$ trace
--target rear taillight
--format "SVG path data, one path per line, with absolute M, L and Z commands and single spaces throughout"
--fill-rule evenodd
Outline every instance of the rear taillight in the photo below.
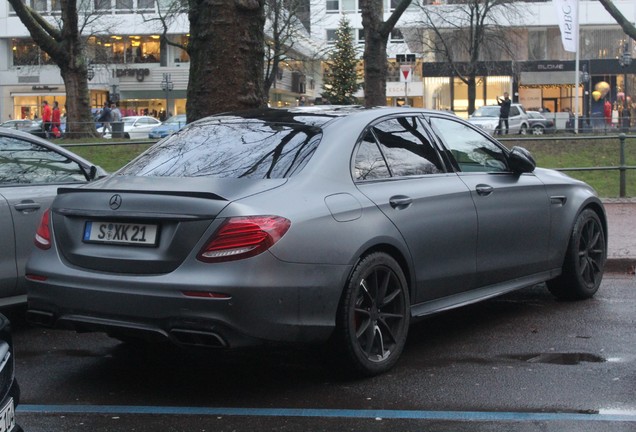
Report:
M 238 217 L 230 218 L 224 222 L 196 258 L 205 262 L 217 262 L 237 260 L 257 255 L 267 250 L 279 240 L 289 229 L 291 222 L 286 218 L 275 216 L 255 216 L 251 217 Z
M 37 247 L 41 249 L 46 250 L 51 247 L 51 240 L 49 224 L 50 220 L 50 209 L 47 209 L 42 215 L 40 223 L 36 231 L 34 242 Z

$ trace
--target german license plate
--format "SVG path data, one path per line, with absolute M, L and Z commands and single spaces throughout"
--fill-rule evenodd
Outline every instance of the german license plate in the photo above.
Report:
M 83 237 L 83 241 L 88 242 L 133 245 L 142 245 L 155 246 L 157 240 L 158 226 L 154 224 L 144 224 L 115 222 L 87 221 L 85 227 Z
M 10 432 L 14 428 L 15 424 L 15 411 L 13 399 L 11 398 L 8 403 L 4 406 L 0 412 L 0 432 Z

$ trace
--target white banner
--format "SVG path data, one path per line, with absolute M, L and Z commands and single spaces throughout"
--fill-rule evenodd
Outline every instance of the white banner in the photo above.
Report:
M 553 0 L 553 3 L 556 9 L 564 50 L 570 52 L 576 52 L 578 47 L 579 32 L 578 13 L 578 0 Z

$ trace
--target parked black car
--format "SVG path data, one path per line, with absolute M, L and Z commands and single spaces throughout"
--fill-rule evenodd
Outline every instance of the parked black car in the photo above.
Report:
M 15 361 L 13 353 L 13 346 L 9 321 L 4 315 L 0 314 L 0 431 L 7 432 L 22 432 L 22 428 L 16 424 L 15 411 L 20 399 L 20 390 L 15 375 Z
M 556 130 L 554 121 L 546 118 L 543 114 L 537 111 L 527 111 L 530 131 L 534 135 L 542 135 L 545 133 L 554 133 Z

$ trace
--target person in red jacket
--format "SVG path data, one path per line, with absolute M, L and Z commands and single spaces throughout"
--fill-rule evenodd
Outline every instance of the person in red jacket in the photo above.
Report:
M 44 133 L 46 138 L 48 138 L 50 134 L 51 128 L 52 116 L 52 112 L 51 108 L 46 100 L 43 100 L 42 105 L 42 124 Z
M 53 104 L 52 115 L 52 123 L 51 132 L 54 138 L 59 138 L 61 135 L 61 114 L 58 102 L 54 100 Z

